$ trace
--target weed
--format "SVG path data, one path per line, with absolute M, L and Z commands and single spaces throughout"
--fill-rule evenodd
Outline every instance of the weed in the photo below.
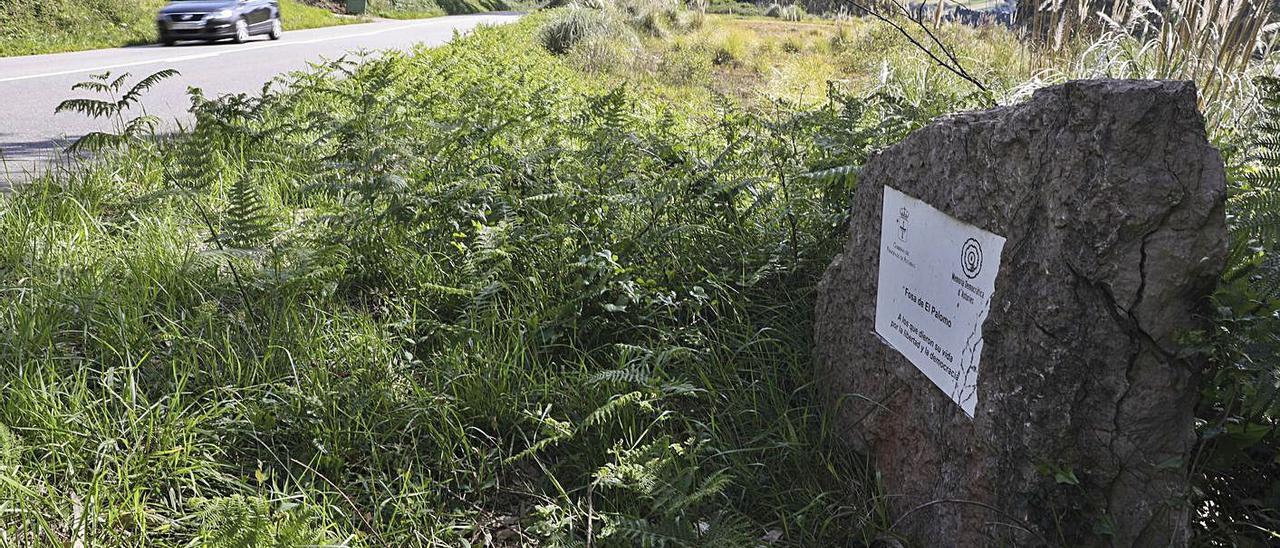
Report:
M 841 240 L 852 178 L 811 174 L 860 161 L 892 134 L 880 124 L 895 106 L 849 95 L 814 110 L 747 111 L 726 100 L 674 106 L 645 89 L 586 78 L 563 58 L 536 47 L 545 20 L 523 24 L 479 31 L 440 49 L 336 61 L 258 94 L 194 99 L 196 127 L 146 148 L 130 142 L 78 170 L 36 180 L 0 204 L 0 343 L 0 421 L 16 438 L 18 467 L 0 464 L 0 487 L 24 494 L 0 501 L 0 532 L 18 544 L 45 545 L 73 537 L 88 545 L 288 542 L 394 546 L 457 544 L 484 537 L 627 544 L 658 539 L 739 545 L 780 533 L 796 545 L 842 542 L 874 529 L 873 498 L 835 489 L 836 485 L 868 485 L 862 463 L 832 443 L 808 383 L 812 287 Z
M 824 545 L 869 544 L 889 526 L 873 472 L 859 456 L 838 445 L 811 384 L 813 288 L 844 240 L 859 164 L 936 116 L 989 103 L 969 83 L 914 53 L 900 34 L 858 19 L 834 25 L 713 19 L 686 35 L 671 23 L 662 39 L 637 32 L 635 15 L 667 9 L 594 0 L 459 38 L 446 47 L 330 61 L 254 94 L 193 98 L 194 128 L 161 141 L 138 134 L 75 169 L 48 174 L 0 200 L 0 529 L 0 545 L 191 545 L 244 542 L 411 546 L 499 543 L 530 545 Z M 1216 330 L 1189 336 L 1210 358 L 1198 462 L 1184 463 L 1202 491 L 1199 531 L 1206 544 L 1261 537 L 1240 524 L 1271 527 L 1275 414 L 1274 183 L 1274 115 L 1213 136 L 1232 154 L 1233 269 L 1217 295 Z M 944 26 L 937 31 L 1002 100 L 1015 100 L 1037 68 L 1012 32 Z M 1251 105 L 1250 88 L 1224 88 L 1229 105 Z M 1037 62 L 1091 59 L 1075 50 Z
M 727 32 L 721 38 L 712 55 L 713 64 L 722 66 L 739 64 L 748 58 L 751 46 L 748 35 L 741 32 Z
M 609 12 L 602 10 L 579 6 L 571 6 L 553 14 L 543 26 L 541 32 L 541 40 L 544 47 L 552 53 L 561 54 L 567 53 L 578 43 L 588 38 L 599 37 L 608 38 L 611 34 L 619 32 L 618 25 Z

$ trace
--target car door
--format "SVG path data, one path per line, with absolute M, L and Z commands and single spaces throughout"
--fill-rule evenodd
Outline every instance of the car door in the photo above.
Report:
M 260 31 L 266 18 L 264 14 L 264 0 L 241 0 L 240 9 L 242 14 L 252 31 Z
M 256 11 L 260 30 L 265 32 L 269 29 L 271 16 L 270 0 L 250 0 L 256 3 L 255 11 Z
M 256 12 L 257 10 L 262 31 L 265 32 L 269 30 L 272 17 L 272 0 L 251 0 L 257 3 Z

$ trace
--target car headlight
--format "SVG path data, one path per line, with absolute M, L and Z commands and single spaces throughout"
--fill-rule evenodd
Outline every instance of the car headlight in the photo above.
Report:
M 232 9 L 224 9 L 213 12 L 210 16 L 211 18 L 218 19 L 227 19 L 232 17 L 233 13 Z

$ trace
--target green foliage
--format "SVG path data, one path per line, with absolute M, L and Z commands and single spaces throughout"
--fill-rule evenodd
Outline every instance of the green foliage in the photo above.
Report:
M 271 221 L 267 213 L 267 207 L 257 187 L 245 176 L 236 179 L 229 191 L 224 238 L 231 247 L 250 248 L 263 244 L 271 236 Z
M 795 39 L 806 64 L 830 37 L 819 32 L 762 37 L 720 67 L 712 66 L 718 28 L 678 37 L 679 26 L 662 16 L 652 19 L 667 35 L 630 42 L 666 4 L 634 7 L 594 2 L 479 31 L 442 48 L 331 61 L 250 94 L 192 98 L 196 127 L 163 141 L 125 139 L 83 166 L 38 179 L 0 201 L 0 476 L 0 507 L 0 538 L 21 545 L 289 545 L 426 546 L 476 544 L 705 546 L 870 544 L 888 525 L 873 470 L 834 440 L 812 384 L 811 327 L 815 284 L 847 236 L 849 203 L 863 161 L 937 115 L 987 104 L 989 98 L 884 46 L 897 38 L 852 24 L 834 63 L 871 83 L 834 82 L 807 103 L 758 92 L 764 80 L 712 80 L 769 74 L 763 45 Z M 1240 524 L 1273 527 L 1276 307 L 1267 264 L 1275 254 L 1269 120 L 1248 155 L 1233 156 L 1233 266 L 1217 296 L 1217 328 L 1190 341 L 1209 356 L 1198 461 L 1184 464 L 1196 473 L 1202 536 L 1210 541 L 1257 538 Z M 549 28 L 574 13 L 609 21 L 604 39 L 646 48 L 626 69 L 641 67 L 661 47 L 651 78 L 581 72 L 578 57 L 592 39 L 546 42 Z M 1077 488 L 1077 472 L 1055 463 L 1043 469 L 1065 487 Z M 120 114 L 114 100 L 78 103 L 84 114 Z M 984 81 L 1012 80 L 1004 60 L 982 67 Z M 104 78 L 84 89 L 124 93 L 124 83 Z M 966 58 L 1004 50 L 967 43 Z M 688 77 L 663 62 L 701 67 Z
M 1253 286 L 1263 298 L 1280 299 L 1280 261 L 1276 260 L 1280 253 L 1280 186 L 1280 78 L 1262 77 L 1258 83 L 1262 96 L 1262 112 L 1256 126 L 1243 163 L 1234 175 L 1230 200 L 1238 268 L 1246 269 L 1234 275 L 1251 275 Z
M 75 50 L 108 44 L 119 45 L 149 41 L 154 37 L 153 11 L 164 4 L 158 0 L 7 0 L 0 3 L 0 56 Z
M 707 13 L 735 15 L 750 16 L 764 16 L 764 11 L 757 4 L 750 2 L 743 2 L 736 0 L 713 0 L 708 3 L 706 10 Z
M 542 25 L 540 37 L 544 47 L 554 54 L 567 54 L 579 44 L 597 49 L 607 48 L 611 44 L 624 44 L 635 41 L 638 36 L 661 38 L 673 32 L 686 33 L 701 27 L 705 18 L 704 14 L 686 9 L 681 4 L 667 0 L 589 0 L 579 3 L 572 3 L 560 9 L 553 10 Z
M 1208 541 L 1239 545 L 1280 534 L 1280 517 L 1280 435 L 1277 430 L 1280 411 L 1280 203 L 1280 80 L 1265 78 L 1258 83 L 1263 92 L 1261 116 L 1240 147 L 1228 149 L 1229 180 L 1228 215 L 1232 240 L 1227 271 L 1215 296 L 1215 330 L 1206 334 L 1196 334 L 1191 342 L 1210 355 L 1212 367 L 1205 376 L 1200 417 L 1200 443 L 1192 466 L 1197 480 L 1195 497 L 1199 506 L 1206 509 L 1199 517 L 1201 535 Z
M 72 153 L 92 153 L 121 148 L 130 144 L 146 147 L 148 138 L 152 137 L 160 120 L 154 116 L 142 114 L 132 118 L 125 118 L 129 112 L 140 105 L 145 93 L 164 80 L 178 75 L 177 70 L 167 69 L 157 72 L 139 81 L 127 90 L 123 88 L 130 74 L 125 73 L 113 79 L 110 72 L 92 75 L 89 80 L 75 84 L 72 90 L 85 90 L 100 94 L 103 98 L 81 98 L 64 100 L 56 109 L 55 113 L 74 112 L 96 119 L 106 119 L 116 127 L 114 132 L 93 131 L 79 138 L 67 149 Z
M 747 40 L 742 33 L 727 33 L 720 43 L 716 46 L 712 55 L 712 64 L 721 66 L 739 64 L 747 58 L 749 47 Z
M 556 54 L 567 54 L 575 45 L 593 38 L 610 38 L 620 33 L 628 32 L 617 20 L 616 16 L 610 11 L 577 5 L 557 10 L 550 16 L 541 28 L 540 37 L 542 45 L 549 51 Z
M 788 21 L 799 21 L 805 18 L 807 14 L 802 6 L 798 4 L 790 4 L 784 5 L 776 3 L 771 3 L 765 10 L 763 16 L 778 18 Z
M 504 0 L 369 0 L 368 5 L 370 13 L 379 17 L 400 18 L 416 18 L 443 15 L 453 15 L 508 10 L 516 8 L 515 3 Z
M 0 529 L 44 545 L 74 533 L 90 545 L 238 542 L 266 531 L 353 531 L 353 545 L 400 546 L 455 544 L 502 535 L 522 542 L 740 546 L 773 534 L 797 545 L 837 543 L 874 534 L 874 496 L 850 494 L 838 485 L 869 485 L 860 462 L 829 439 L 807 370 L 813 287 L 841 240 L 857 163 L 899 131 L 923 121 L 908 103 L 848 94 L 811 109 L 778 102 L 763 110 L 745 110 L 733 99 L 675 106 L 643 87 L 592 80 L 537 45 L 540 19 L 524 24 L 480 31 L 441 49 L 334 61 L 251 95 L 193 98 L 196 127 L 163 142 L 131 141 L 75 170 L 33 181 L 0 204 L 0 283 L 14 290 L 0 293 L 0 422 L 24 435 L 14 485 L 31 494 L 0 516 Z M 273 491 L 307 499 L 305 520 L 258 497 L 268 470 Z M 193 520 L 187 500 L 214 500 Z
M 0 5 L 0 57 L 102 48 L 155 42 L 156 36 L 154 17 L 157 10 L 165 4 L 164 0 L 4 0 Z M 281 9 L 288 28 L 299 29 L 338 25 L 357 21 L 347 18 L 335 17 L 326 9 L 309 5 L 299 0 L 282 0 Z
M 213 499 L 194 499 L 192 503 L 200 513 L 201 528 L 197 545 L 208 548 L 290 548 L 304 546 L 335 546 L 338 542 L 325 531 L 316 527 L 314 516 L 305 507 L 289 501 L 282 501 L 277 505 L 261 497 L 250 497 L 237 494 Z

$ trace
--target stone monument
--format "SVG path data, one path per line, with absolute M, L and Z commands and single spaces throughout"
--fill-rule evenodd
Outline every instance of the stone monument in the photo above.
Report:
M 1188 542 L 1187 472 L 1200 361 L 1179 348 L 1180 334 L 1206 327 L 1204 311 L 1226 260 L 1225 179 L 1221 156 L 1210 146 L 1191 82 L 1095 80 L 1074 82 L 1039 90 L 1024 104 L 944 117 L 873 157 L 865 166 L 853 202 L 849 242 L 824 275 L 816 308 L 817 371 L 845 442 L 869 456 L 880 471 L 896 534 L 922 546 L 1050 545 L 1179 546 Z

